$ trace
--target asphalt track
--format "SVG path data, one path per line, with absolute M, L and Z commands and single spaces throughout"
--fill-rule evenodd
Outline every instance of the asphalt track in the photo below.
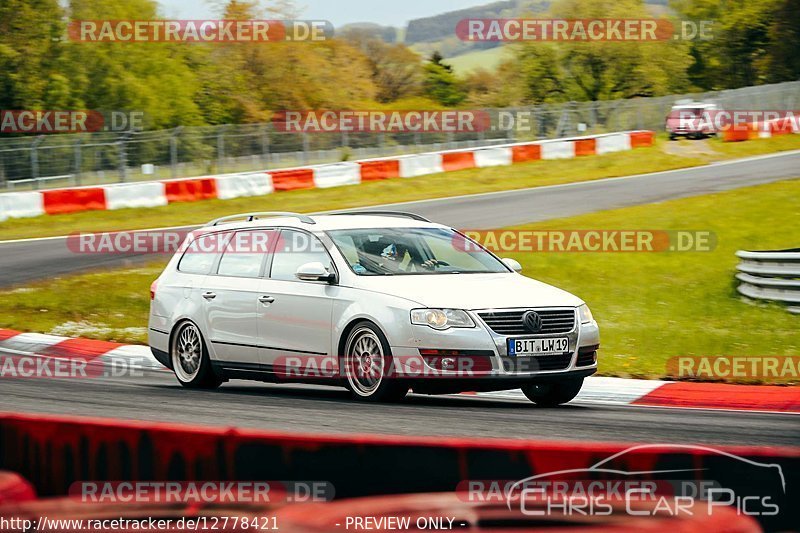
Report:
M 73 415 L 265 429 L 307 433 L 342 433 L 447 436 L 574 441 L 580 442 L 597 441 L 695 444 L 800 446 L 800 419 L 798 415 L 620 406 L 575 402 L 561 408 L 541 409 L 524 400 L 499 399 L 463 396 L 436 396 L 410 395 L 403 403 L 378 405 L 355 402 L 344 389 L 295 385 L 276 385 L 233 380 L 215 391 L 186 390 L 180 387 L 171 372 L 148 370 L 134 376 L 77 380 L 8 379 L 0 381 L 4 409 L 35 413 Z
M 143 375 L 89 380 L 1 380 L 0 393 L 5 409 L 36 413 L 47 413 L 233 426 L 304 432 L 458 436 L 583 441 L 605 441 L 800 446 L 800 419 L 797 415 L 623 406 L 576 402 L 558 409 L 539 409 L 526 401 L 449 396 L 439 397 L 411 395 L 404 403 L 378 406 L 351 401 L 346 391 L 332 388 L 265 384 L 234 381 L 213 392 L 183 390 L 169 372 L 144 371 Z M 480 229 L 505 226 L 708 193 L 791 178 L 800 175 L 800 151 L 682 170 L 557 186 L 398 204 L 382 208 L 410 210 L 461 228 Z M 68 250 L 62 238 L 0 243 L 0 286 L 76 271 L 141 261 L 141 257 L 76 255 Z
M 412 211 L 442 223 L 463 229 L 489 229 L 570 216 L 591 212 L 699 195 L 776 181 L 800 176 L 800 150 L 727 162 L 679 170 L 560 185 L 385 205 L 379 208 Z M 133 264 L 146 260 L 147 256 L 98 255 L 76 254 L 67 247 L 66 238 L 56 238 L 0 242 L 0 286 L 9 286 L 72 272 Z

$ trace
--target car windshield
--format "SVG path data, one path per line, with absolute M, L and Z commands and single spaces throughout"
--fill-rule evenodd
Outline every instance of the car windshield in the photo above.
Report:
M 673 119 L 678 119 L 692 117 L 698 117 L 702 116 L 704 110 L 696 108 L 682 108 L 680 109 L 673 109 L 670 113 L 668 118 Z
M 393 275 L 465 274 L 472 273 L 506 273 L 511 272 L 503 263 L 476 243 L 453 230 L 441 228 L 382 228 L 380 229 L 355 229 L 330 231 L 329 234 L 355 273 L 362 276 Z

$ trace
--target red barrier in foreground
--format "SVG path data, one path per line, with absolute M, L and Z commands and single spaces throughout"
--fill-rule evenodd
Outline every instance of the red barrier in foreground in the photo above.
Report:
M 17 474 L 12 472 L 6 472 L 0 471 L 0 505 L 12 503 L 29 501 L 36 499 L 36 492 L 29 482 Z
M 255 480 L 322 480 L 334 484 L 337 499 L 369 495 L 453 491 L 465 480 L 507 479 L 515 480 L 565 469 L 585 469 L 603 462 L 604 468 L 634 472 L 670 471 L 667 479 L 710 480 L 736 491 L 737 495 L 769 496 L 791 512 L 783 482 L 789 491 L 796 490 L 797 480 L 787 479 L 800 473 L 800 450 L 787 448 L 731 447 L 703 447 L 671 445 L 636 446 L 614 443 L 551 442 L 485 439 L 372 436 L 327 436 L 86 418 L 0 413 L 0 469 L 15 471 L 32 481 L 40 495 L 66 495 L 71 484 L 78 481 Z M 766 520 L 786 520 L 783 515 Z

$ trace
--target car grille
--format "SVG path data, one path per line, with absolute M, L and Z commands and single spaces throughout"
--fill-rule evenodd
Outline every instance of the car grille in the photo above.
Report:
M 522 317 L 529 310 L 525 310 L 484 312 L 478 313 L 481 318 L 491 330 L 500 335 L 533 335 L 524 325 Z M 542 317 L 542 329 L 534 334 L 547 334 L 566 333 L 572 331 L 575 325 L 575 310 L 561 310 L 533 309 Z

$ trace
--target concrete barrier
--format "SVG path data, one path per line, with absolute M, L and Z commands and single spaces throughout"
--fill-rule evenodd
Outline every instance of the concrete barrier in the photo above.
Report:
M 104 186 L 107 209 L 111 210 L 127 208 L 156 207 L 167 205 L 168 202 L 164 183 L 158 182 L 143 182 L 141 183 L 135 183 Z

